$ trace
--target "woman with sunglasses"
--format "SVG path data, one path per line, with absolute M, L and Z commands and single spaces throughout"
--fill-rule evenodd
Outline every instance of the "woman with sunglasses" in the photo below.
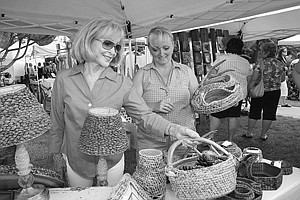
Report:
M 133 118 L 135 122 L 149 131 L 149 135 L 163 139 L 170 135 L 178 139 L 199 137 L 197 133 L 189 129 L 172 123 L 166 120 L 162 117 L 152 112 L 143 99 L 136 91 L 130 78 L 115 72 L 111 66 L 117 66 L 121 60 L 121 56 L 123 52 L 123 44 L 124 32 L 121 26 L 109 20 L 105 20 L 96 18 L 85 24 L 77 34 L 73 42 L 71 54 L 78 64 L 72 68 L 66 69 L 59 72 L 54 83 L 51 99 L 51 114 L 52 126 L 49 136 L 49 150 L 56 155 L 61 152 L 65 155 L 67 166 L 67 174 L 70 186 L 75 187 L 81 187 L 92 186 L 93 179 L 97 173 L 96 169 L 99 157 L 88 155 L 81 153 L 77 146 L 83 124 L 89 109 L 99 107 L 110 107 L 119 110 L 124 107 L 128 115 Z M 108 171 L 108 182 L 109 186 L 116 185 L 123 175 L 124 167 L 124 153 L 119 154 L 107 157 Z
M 148 35 L 148 48 L 153 58 L 151 63 L 139 69 L 139 70 L 135 75 L 133 81 L 134 85 L 137 89 L 139 94 L 144 98 L 147 104 L 153 111 L 171 122 L 196 130 L 195 125 L 194 111 L 191 107 L 190 101 L 193 93 L 199 84 L 197 79 L 191 68 L 185 65 L 176 62 L 172 60 L 172 56 L 174 47 L 174 41 L 171 31 L 163 27 L 156 27 L 151 29 Z M 143 129 L 143 127 L 138 127 L 137 142 L 137 153 L 140 149 L 153 148 L 159 149 L 166 152 L 174 141 L 173 137 L 166 138 L 152 137 L 147 130 Z M 177 147 L 175 153 L 177 156 L 181 156 L 187 150 L 183 147 Z

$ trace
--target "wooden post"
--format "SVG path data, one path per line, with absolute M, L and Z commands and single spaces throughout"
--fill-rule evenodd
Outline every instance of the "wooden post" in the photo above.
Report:
M 216 59 L 217 48 L 216 45 L 216 33 L 215 29 L 211 28 L 210 31 L 210 37 L 212 49 L 213 61 L 217 60 Z

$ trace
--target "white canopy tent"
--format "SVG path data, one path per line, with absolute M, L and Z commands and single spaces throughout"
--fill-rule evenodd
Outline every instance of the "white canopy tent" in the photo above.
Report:
M 174 31 L 178 31 L 229 20 L 241 18 L 263 13 L 281 9 L 299 5 L 299 0 L 197 0 L 153 0 L 149 1 L 143 0 L 87 0 L 83 1 L 77 0 L 49 0 L 45 1 L 37 0 L 1 0 L 0 13 L 0 31 L 41 34 L 64 35 L 69 36 L 75 33 L 85 22 L 94 17 L 111 18 L 126 26 L 126 22 L 131 22 L 131 27 L 132 37 L 135 38 L 147 35 L 150 28 L 159 25 L 164 26 Z M 258 33 L 260 28 L 257 28 Z
M 300 46 L 300 36 L 299 34 L 294 36 L 281 40 L 278 41 L 278 45 L 288 45 L 298 47 Z
M 300 6 L 296 6 L 295 8 L 290 10 L 286 9 L 282 11 L 284 12 L 274 13 L 274 12 L 269 15 L 253 17 L 254 18 L 238 20 L 218 25 L 212 25 L 206 27 L 211 27 L 218 29 L 229 30 L 230 34 L 234 35 L 239 33 L 243 33 L 243 41 L 260 40 L 258 39 L 276 38 L 283 39 L 300 33 L 300 24 L 298 20 L 300 19 Z M 298 4 L 300 5 L 300 0 Z

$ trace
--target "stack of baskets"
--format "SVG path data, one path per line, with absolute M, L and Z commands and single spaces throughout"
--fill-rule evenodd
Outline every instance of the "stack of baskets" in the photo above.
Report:
M 233 191 L 236 187 L 236 178 L 237 176 L 235 168 L 236 162 L 232 154 L 228 153 L 226 150 L 216 143 L 210 140 L 203 138 L 191 140 L 194 142 L 206 143 L 213 146 L 218 150 L 219 150 L 226 155 L 222 157 L 222 161 L 216 164 L 210 166 L 192 169 L 188 170 L 184 170 L 185 166 L 193 166 L 197 162 L 198 156 L 188 157 L 175 162 L 173 162 L 173 154 L 176 147 L 186 142 L 184 140 L 180 140 L 173 143 L 168 152 L 168 163 L 166 167 L 166 174 L 169 178 L 171 185 L 173 191 L 174 191 L 177 198 L 186 200 L 199 199 L 209 199 L 221 197 Z

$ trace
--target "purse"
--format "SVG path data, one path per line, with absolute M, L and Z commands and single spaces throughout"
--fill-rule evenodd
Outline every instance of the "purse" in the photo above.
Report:
M 264 67 L 262 64 L 261 71 L 261 79 L 259 83 L 255 86 L 253 86 L 253 87 L 249 89 L 249 96 L 252 98 L 258 98 L 263 96 L 264 94 L 264 88 L 263 75 Z

